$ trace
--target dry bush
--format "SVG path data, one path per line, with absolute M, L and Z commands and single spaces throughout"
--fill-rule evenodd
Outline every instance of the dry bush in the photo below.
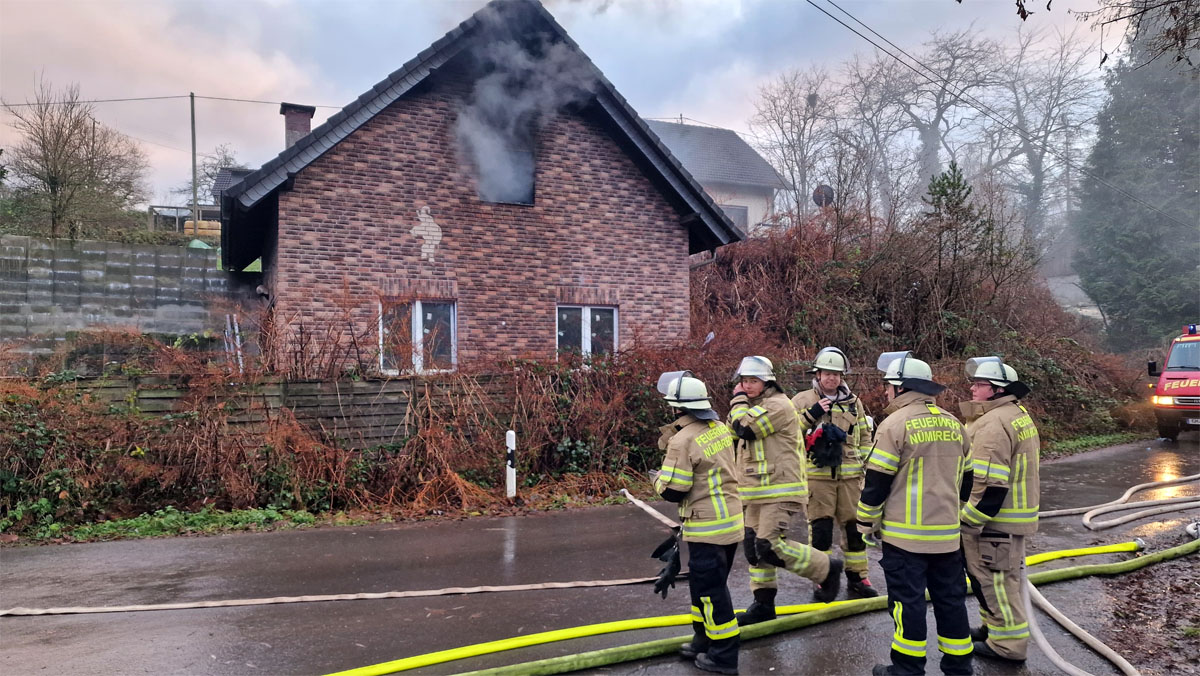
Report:
M 873 237 L 867 227 L 842 225 L 836 257 L 832 229 L 820 219 L 722 248 L 713 262 L 692 270 L 693 335 L 712 333 L 733 353 L 777 355 L 789 393 L 807 387 L 807 377 L 798 366 L 826 344 L 844 349 L 856 371 L 848 380 L 876 416 L 884 404 L 883 389 L 873 365 L 880 352 L 908 349 L 932 364 L 939 379 L 951 388 L 940 398 L 951 411 L 968 390 L 962 362 L 968 357 L 1001 354 L 1035 390 L 1027 402 L 1037 415 L 1045 438 L 1060 439 L 1074 434 L 1110 431 L 1119 425 L 1146 426 L 1146 417 L 1122 414 L 1119 424 L 1112 414 L 1125 402 L 1144 394 L 1137 370 L 1097 348 L 1095 327 L 1061 309 L 1031 270 L 1030 260 L 1019 259 L 1020 247 L 1009 250 L 989 224 L 962 234 L 933 218 L 918 226 Z

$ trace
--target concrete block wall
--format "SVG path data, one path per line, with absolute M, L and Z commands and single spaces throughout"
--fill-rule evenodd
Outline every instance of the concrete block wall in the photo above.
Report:
M 91 328 L 129 328 L 144 332 L 184 335 L 223 328 L 223 315 L 216 315 L 208 309 L 212 301 L 229 295 L 227 273 L 218 269 L 216 250 L 90 241 L 50 240 L 0 234 L 0 340 L 43 338 L 61 339 L 66 333 Z

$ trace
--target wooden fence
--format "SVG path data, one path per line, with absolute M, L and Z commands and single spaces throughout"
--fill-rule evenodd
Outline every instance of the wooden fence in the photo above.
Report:
M 421 421 L 428 419 L 428 412 L 445 411 L 455 396 L 470 395 L 477 403 L 497 412 L 510 400 L 511 383 L 501 376 L 483 376 L 446 381 L 411 379 L 314 381 L 292 382 L 275 380 L 218 388 L 191 388 L 184 377 L 142 376 L 77 381 L 76 386 L 102 401 L 134 407 L 144 414 L 160 416 L 183 413 L 196 409 L 198 396 L 207 399 L 206 405 L 224 404 L 228 411 L 227 423 L 237 432 L 253 434 L 264 432 L 271 419 L 290 414 L 301 424 L 326 439 L 335 440 L 339 446 L 357 449 L 402 442 L 415 433 Z

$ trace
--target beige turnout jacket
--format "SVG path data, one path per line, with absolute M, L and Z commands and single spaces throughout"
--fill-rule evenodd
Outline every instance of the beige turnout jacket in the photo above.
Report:
M 1014 534 L 1029 535 L 1037 532 L 1040 501 L 1040 486 L 1039 467 L 1040 441 L 1037 428 L 1025 407 L 1014 396 L 1008 395 L 994 400 L 961 402 L 960 408 L 967 420 L 966 432 L 971 448 L 971 465 L 974 475 L 971 499 L 963 511 L 963 521 L 993 530 Z M 974 508 L 988 485 L 1007 486 L 1009 491 L 999 512 L 991 520 Z

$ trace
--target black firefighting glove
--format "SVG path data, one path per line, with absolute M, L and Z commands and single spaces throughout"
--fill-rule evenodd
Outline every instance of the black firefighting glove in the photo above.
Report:
M 811 420 L 815 421 L 820 419 L 825 414 L 825 410 L 821 405 L 819 400 L 815 403 L 806 411 Z
M 668 589 L 674 587 L 676 577 L 681 570 L 680 551 L 680 528 L 673 529 L 673 534 L 661 543 L 654 551 L 651 556 L 667 564 L 660 571 L 654 585 L 654 592 L 660 594 L 665 599 L 668 593 Z
M 751 566 L 757 565 L 759 560 L 755 545 L 756 535 L 755 531 L 750 528 L 746 528 L 744 532 L 744 537 L 743 546 L 746 559 Z

